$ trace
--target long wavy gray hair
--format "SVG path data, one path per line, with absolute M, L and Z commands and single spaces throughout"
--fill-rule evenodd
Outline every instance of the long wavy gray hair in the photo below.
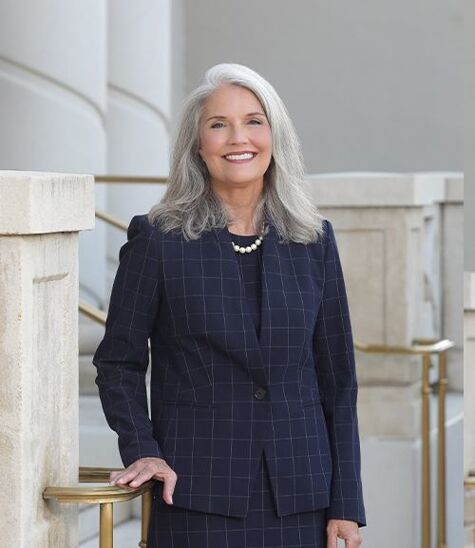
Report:
M 263 191 L 253 213 L 253 226 L 260 227 L 265 211 L 269 215 L 283 243 L 296 242 L 304 244 L 314 242 L 323 234 L 323 217 L 304 191 L 304 165 L 300 144 L 286 107 L 271 84 L 253 70 L 243 65 L 223 63 L 213 66 L 205 74 L 201 84 L 190 93 L 183 104 L 181 115 L 173 140 L 167 189 L 160 202 L 154 205 L 148 213 L 148 220 L 166 232 L 174 230 L 182 231 L 185 240 L 198 239 L 202 232 L 217 228 L 223 228 L 233 222 L 233 218 L 212 189 L 208 170 L 199 153 L 199 127 L 203 106 L 207 98 L 220 86 L 226 84 L 241 86 L 251 91 L 261 103 L 270 126 L 272 135 L 272 159 L 264 177 Z

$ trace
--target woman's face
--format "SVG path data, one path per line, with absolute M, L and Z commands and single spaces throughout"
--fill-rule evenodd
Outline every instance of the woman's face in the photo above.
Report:
M 228 84 L 218 87 L 205 102 L 201 116 L 199 132 L 200 144 L 199 152 L 209 171 L 211 184 L 216 187 L 229 186 L 241 187 L 251 185 L 259 185 L 262 189 L 264 172 L 268 169 L 272 155 L 272 137 L 271 130 L 263 109 L 258 99 L 252 92 L 245 88 Z

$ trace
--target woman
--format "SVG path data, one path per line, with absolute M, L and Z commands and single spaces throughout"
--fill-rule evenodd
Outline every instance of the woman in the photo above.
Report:
M 174 143 L 168 187 L 163 199 L 146 215 L 133 217 L 112 290 L 105 335 L 93 358 L 98 373 L 96 380 L 108 424 L 116 431 L 125 471 L 111 473 L 112 484 L 136 487 L 152 478 L 156 479 L 148 548 L 312 547 L 337 548 L 337 538 L 346 539 L 346 548 L 361 546 L 359 527 L 366 525 L 360 475 L 360 451 L 356 408 L 357 388 L 349 310 L 334 232 L 330 221 L 323 219 L 302 190 L 303 168 L 299 144 L 287 111 L 273 87 L 251 69 L 234 63 L 213 66 L 186 101 Z M 149 420 L 145 381 L 151 339 L 151 416 Z

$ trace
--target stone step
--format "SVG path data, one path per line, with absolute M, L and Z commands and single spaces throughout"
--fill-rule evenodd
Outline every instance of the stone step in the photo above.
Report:
M 138 547 L 140 539 L 141 523 L 139 519 L 130 519 L 118 525 L 114 529 L 114 548 L 129 548 Z M 78 548 L 99 548 L 99 540 L 98 536 L 94 536 L 94 537 L 80 543 Z
M 95 382 L 97 371 L 95 367 L 92 362 L 92 355 L 86 354 L 88 355 L 79 355 L 79 391 L 80 395 L 93 395 L 97 396 L 98 392 L 98 388 Z
M 99 534 L 99 506 L 96 505 L 78 504 L 79 512 L 79 542 L 81 543 L 89 541 L 91 539 L 97 539 Z M 133 515 L 133 510 L 130 503 L 121 503 L 119 504 L 114 504 L 113 511 L 113 515 L 114 529 L 118 528 L 122 523 L 135 519 Z M 98 547 L 98 542 L 94 545 Z
M 79 317 L 78 328 L 79 350 L 79 355 L 86 354 L 93 355 L 104 335 L 104 326 L 80 314 Z
M 104 416 L 98 395 L 86 395 L 82 394 L 79 398 L 79 461 L 81 466 L 123 467 L 118 450 L 117 435 L 108 426 Z M 80 542 L 97 537 L 99 530 L 99 505 L 79 505 L 79 536 Z M 141 501 L 140 496 L 137 500 L 114 504 L 114 523 L 118 524 L 126 520 L 140 516 Z M 88 484 L 93 486 L 98 484 Z
M 123 467 L 118 449 L 117 438 L 116 433 L 109 428 L 104 415 L 99 397 L 97 393 L 94 395 L 87 395 L 81 394 L 79 398 L 79 450 L 80 464 L 85 466 Z
M 92 363 L 92 357 L 100 342 L 104 334 L 104 326 L 103 326 L 81 315 L 80 314 L 79 319 L 79 393 L 83 395 L 97 395 L 97 387 L 95 383 L 96 373 L 96 369 Z

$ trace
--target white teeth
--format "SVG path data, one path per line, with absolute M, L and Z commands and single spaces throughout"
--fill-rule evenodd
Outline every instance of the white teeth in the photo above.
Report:
M 243 153 L 245 154 L 237 155 L 229 155 L 225 156 L 226 159 L 231 160 L 241 160 L 250 159 L 255 155 L 251 153 Z

